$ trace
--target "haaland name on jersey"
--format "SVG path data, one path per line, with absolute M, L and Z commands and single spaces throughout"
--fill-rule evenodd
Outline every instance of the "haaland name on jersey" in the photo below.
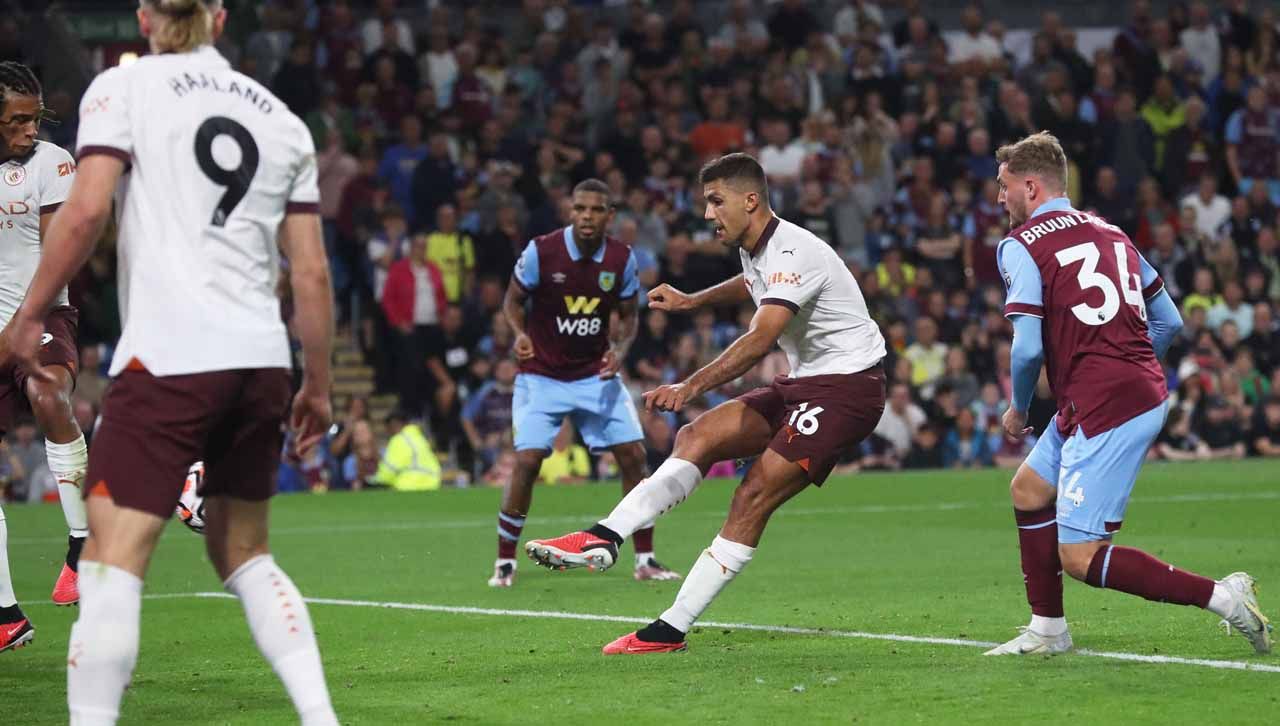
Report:
M 215 76 L 209 76 L 202 72 L 196 73 L 185 72 L 178 76 L 172 76 L 167 80 L 170 88 L 180 99 L 195 91 L 212 91 L 241 97 L 264 114 L 271 114 L 275 108 L 262 90 L 237 80 L 230 80 L 223 83 Z

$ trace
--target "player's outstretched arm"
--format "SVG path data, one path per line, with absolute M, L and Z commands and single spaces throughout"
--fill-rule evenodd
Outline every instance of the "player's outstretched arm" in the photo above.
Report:
M 670 312 L 686 312 L 708 306 L 735 306 L 750 300 L 750 295 L 741 273 L 721 283 L 693 294 L 687 294 L 665 283 L 648 292 L 649 307 Z
M 783 331 L 794 316 L 793 311 L 784 305 L 766 304 L 760 306 L 752 320 L 750 329 L 733 343 L 715 359 L 692 375 L 684 383 L 662 386 L 643 395 L 647 409 L 679 411 L 689 401 L 705 392 L 743 375 L 772 349 Z
M 42 252 L 40 262 L 22 304 L 0 337 L 0 359 L 7 360 L 12 356 L 34 376 L 45 377 L 35 357 L 44 331 L 44 319 L 58 296 L 91 255 L 111 211 L 112 196 L 124 168 L 124 162 L 112 156 L 96 154 L 85 157 L 80 163 L 68 197 L 42 231 Z
M 330 275 L 323 243 L 319 216 L 314 213 L 286 214 L 280 229 L 279 243 L 290 264 L 290 280 L 295 307 L 294 329 L 303 347 L 303 379 L 301 388 L 295 398 L 291 419 L 295 432 L 295 449 L 303 455 L 327 432 L 332 417 L 330 398 L 330 361 L 333 331 L 333 317 Z

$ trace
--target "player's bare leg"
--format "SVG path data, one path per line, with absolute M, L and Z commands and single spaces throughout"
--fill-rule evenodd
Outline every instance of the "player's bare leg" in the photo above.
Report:
M 547 540 L 532 540 L 526 544 L 526 551 L 532 559 L 545 566 L 560 569 L 585 566 L 604 570 L 615 563 L 618 546 L 626 539 L 686 499 L 701 482 L 706 471 L 717 461 L 752 457 L 765 450 L 773 433 L 765 418 L 739 400 L 730 400 L 701 415 L 678 432 L 672 455 L 654 472 L 629 492 L 607 517 L 590 529 Z
M 217 496 L 206 499 L 206 545 L 208 554 L 225 587 L 240 599 L 252 634 L 260 651 L 284 684 L 304 726 L 338 724 L 324 677 L 320 655 L 308 610 L 300 593 L 289 577 L 275 562 L 267 547 L 269 500 L 253 501 Z
M 166 520 L 147 512 L 118 506 L 107 495 L 90 495 L 87 504 L 91 535 L 85 543 L 81 564 L 79 617 L 70 631 L 67 674 L 68 702 L 72 724 L 114 724 L 118 717 L 121 700 L 130 680 L 138 655 L 142 583 L 153 552 Z
M 1258 653 L 1269 653 L 1271 649 L 1270 624 L 1259 608 L 1253 577 L 1243 572 L 1233 573 L 1218 581 L 1174 567 L 1138 549 L 1114 545 L 1109 538 L 1081 543 L 1065 543 L 1058 546 L 1065 571 L 1074 578 L 1094 587 L 1118 590 L 1153 601 L 1200 607 L 1217 615 L 1247 639 Z
M 680 580 L 680 574 L 661 564 L 655 557 L 654 538 L 654 528 L 651 524 L 635 532 L 632 538 L 635 551 L 635 562 L 634 577 L 638 580 Z M 642 481 L 647 473 L 646 454 L 643 443 L 638 441 L 612 447 L 611 450 L 618 465 L 624 497 Z
M 1016 638 L 987 652 L 987 655 L 1056 654 L 1070 651 L 1073 646 L 1064 614 L 1063 601 L 1062 564 L 1059 557 L 1058 536 L 1056 521 L 1056 487 L 1044 479 L 1024 461 L 1011 480 L 1010 490 L 1018 532 L 1024 584 L 1032 614 L 1031 621 Z
M 550 453 L 544 449 L 527 449 L 516 452 L 516 461 L 511 475 L 504 487 L 502 502 L 498 517 L 498 556 L 495 562 L 494 573 L 487 583 L 493 587 L 512 587 L 516 573 L 516 554 L 519 541 L 531 504 L 533 488 L 543 460 Z
M 0 507 L 0 652 L 23 647 L 34 640 L 34 629 L 19 606 L 12 585 L 7 554 L 7 524 L 3 507 Z
M 766 450 L 753 466 L 735 492 L 727 519 L 719 534 L 696 561 L 672 605 L 655 621 L 641 630 L 623 636 L 603 648 L 605 655 L 671 652 L 684 649 L 687 632 L 720 592 L 751 560 L 770 517 L 781 505 L 805 489 L 810 484 L 808 472 L 798 464 L 788 461 L 772 450 Z
M 71 399 L 74 383 L 70 369 L 61 365 L 43 366 L 43 372 L 49 376 L 49 380 L 31 377 L 26 380 L 25 392 L 40 427 L 46 436 L 45 448 L 49 468 L 57 483 L 61 503 L 69 532 L 67 555 L 51 597 L 56 605 L 72 605 L 79 600 L 77 577 L 78 565 L 83 545 L 88 534 L 88 519 L 82 489 L 88 458 L 86 442 L 72 412 Z

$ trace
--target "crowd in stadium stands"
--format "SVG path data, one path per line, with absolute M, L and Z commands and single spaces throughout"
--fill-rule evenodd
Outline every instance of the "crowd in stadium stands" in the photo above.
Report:
M 527 0 L 498 26 L 483 4 L 439 3 L 412 26 L 390 0 L 359 8 L 344 0 L 231 3 L 237 35 L 222 44 L 236 66 L 272 89 L 309 124 L 319 154 L 324 225 L 342 317 L 377 373 L 378 391 L 399 393 L 400 406 L 381 441 L 361 399 L 352 402 L 308 481 L 340 489 L 399 482 L 382 457 L 430 455 L 432 462 L 499 485 L 511 469 L 512 334 L 499 309 L 516 257 L 531 237 L 567 224 L 572 184 L 592 176 L 606 181 L 618 208 L 611 232 L 636 250 L 645 287 L 663 281 L 690 292 L 737 274 L 739 261 L 712 239 L 695 174 L 705 159 L 736 149 L 755 153 L 767 173 L 773 210 L 827 240 L 848 261 L 888 342 L 889 401 L 876 434 L 842 469 L 1016 466 L 1033 444 L 1003 437 L 999 422 L 1010 395 L 1009 339 L 995 250 L 1008 219 L 997 202 L 995 148 L 1043 128 L 1060 138 L 1071 159 L 1070 200 L 1122 227 L 1164 278 L 1186 322 L 1164 363 L 1174 406 L 1152 457 L 1176 460 L 1280 455 L 1280 38 L 1274 6 L 1251 9 L 1246 1 L 1179 3 L 1163 18 L 1138 1 L 1113 41 L 1082 54 L 1075 32 L 1058 11 L 1045 11 L 1024 60 L 1010 52 L 1005 25 L 975 5 L 963 10 L 962 27 L 943 34 L 918 3 L 730 1 L 710 23 L 694 2 L 632 3 L 619 15 L 558 0 Z M 673 316 L 644 308 L 625 371 L 633 393 L 682 378 L 712 358 L 742 331 L 753 311 L 747 307 Z M 640 412 L 652 464 L 664 459 L 679 426 L 709 407 L 787 371 L 785 357 L 777 351 L 735 385 L 712 393 L 680 415 Z M 110 256 L 98 255 L 79 288 L 89 328 L 104 342 L 115 329 Z M 611 462 L 586 455 L 567 426 L 543 474 L 550 481 L 609 476 Z M 78 393 L 86 431 L 103 382 L 85 372 Z M 1055 410 L 1043 376 L 1030 421 L 1041 431 Z M 49 130 L 59 143 L 73 143 L 74 123 Z M 23 459 L 20 434 L 9 458 Z

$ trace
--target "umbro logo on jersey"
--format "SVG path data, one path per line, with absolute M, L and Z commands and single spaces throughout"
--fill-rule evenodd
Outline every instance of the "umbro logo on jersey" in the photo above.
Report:
M 552 274 L 552 279 L 554 283 L 560 284 L 564 283 L 567 277 L 565 273 L 560 272 L 556 272 Z
M 17 186 L 21 184 L 25 181 L 26 171 L 24 167 L 19 166 L 15 166 L 6 170 L 3 175 L 5 183 L 11 186 Z

